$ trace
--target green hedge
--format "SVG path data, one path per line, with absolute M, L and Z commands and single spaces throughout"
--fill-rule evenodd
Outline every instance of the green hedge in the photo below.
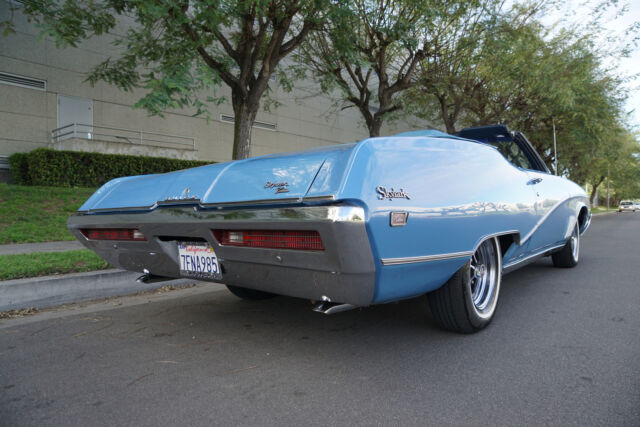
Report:
M 40 148 L 27 153 L 17 153 L 10 156 L 9 161 L 11 173 L 16 184 L 29 185 L 68 187 L 97 187 L 114 178 L 127 176 L 168 172 L 183 169 L 210 164 L 209 162 L 152 157 L 55 150 Z
M 8 157 L 10 170 L 14 183 L 20 185 L 28 185 L 29 181 L 28 170 L 28 165 L 27 161 L 28 153 L 14 153 Z

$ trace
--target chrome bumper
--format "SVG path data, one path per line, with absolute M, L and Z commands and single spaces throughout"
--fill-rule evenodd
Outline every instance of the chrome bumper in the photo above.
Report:
M 346 205 L 323 206 L 257 209 L 203 210 L 196 207 L 161 207 L 145 213 L 78 214 L 69 218 L 67 226 L 78 240 L 113 265 L 126 270 L 142 272 L 147 271 L 154 275 L 180 278 L 177 242 L 195 238 L 206 240 L 214 248 L 222 267 L 222 283 L 291 296 L 319 300 L 326 296 L 332 301 L 364 306 L 372 303 L 375 287 L 375 266 L 365 226 L 364 209 Z M 321 235 L 325 251 L 308 251 L 222 246 L 216 240 L 211 229 L 260 229 L 315 230 Z M 108 241 L 88 240 L 79 230 L 83 228 L 111 228 L 138 228 L 146 237 L 148 241 Z

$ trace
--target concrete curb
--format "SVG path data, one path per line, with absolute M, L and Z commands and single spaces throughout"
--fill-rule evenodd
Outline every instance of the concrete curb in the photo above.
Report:
M 48 276 L 4 281 L 0 281 L 0 311 L 32 307 L 41 308 L 50 307 L 67 303 L 117 296 L 121 296 L 153 290 L 168 285 L 183 285 L 197 282 L 191 279 L 180 279 L 154 283 L 139 283 L 135 280 L 142 274 L 140 273 L 117 270 L 105 270 L 82 273 L 78 273 L 56 276 Z

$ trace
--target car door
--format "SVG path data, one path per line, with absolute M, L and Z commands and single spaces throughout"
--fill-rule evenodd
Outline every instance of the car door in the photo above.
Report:
M 535 199 L 534 220 L 529 228 L 521 236 L 521 246 L 513 258 L 517 259 L 541 252 L 556 245 L 565 239 L 568 212 L 560 205 L 566 200 L 568 195 L 565 180 L 551 174 L 540 157 L 522 133 L 514 132 L 510 138 L 506 138 L 501 141 L 491 142 L 503 155 L 509 161 L 527 176 L 525 192 L 532 192 Z
M 554 248 L 563 243 L 566 239 L 567 227 L 571 216 L 576 214 L 567 202 L 569 197 L 569 187 L 565 179 L 551 174 L 542 159 L 524 135 L 518 132 L 514 132 L 514 141 L 522 155 L 526 156 L 526 160 L 522 161 L 520 166 L 525 169 L 529 177 L 527 184 L 535 193 L 536 201 L 535 207 L 536 223 L 526 236 L 521 237 L 528 244 L 528 253 L 535 254 Z
M 537 221 L 529 236 L 525 236 L 529 243 L 529 253 L 537 253 L 564 244 L 566 237 L 568 217 L 575 214 L 566 203 L 569 195 L 565 180 L 549 173 L 532 170 L 527 171 L 530 178 L 528 185 L 534 190 L 536 197 L 535 209 Z

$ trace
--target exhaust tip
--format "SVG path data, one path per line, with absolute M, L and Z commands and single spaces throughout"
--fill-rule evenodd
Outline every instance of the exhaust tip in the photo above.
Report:
M 330 300 L 330 298 L 323 296 L 321 301 L 314 306 L 313 311 L 329 315 L 345 311 L 351 310 L 357 307 L 357 306 L 351 304 L 335 303 Z

